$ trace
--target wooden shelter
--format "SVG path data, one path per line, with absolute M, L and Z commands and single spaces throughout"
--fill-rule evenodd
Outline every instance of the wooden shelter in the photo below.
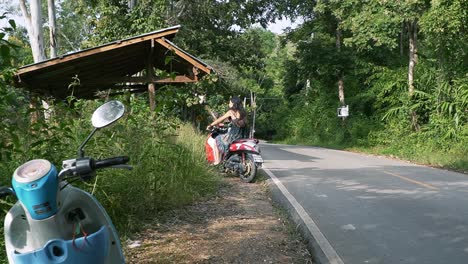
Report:
M 110 43 L 97 47 L 68 54 L 52 59 L 22 67 L 15 73 L 15 87 L 23 87 L 32 92 L 61 99 L 73 94 L 77 98 L 94 98 L 97 92 L 111 89 L 116 90 L 149 91 L 151 108 L 154 109 L 154 96 L 156 85 L 197 82 L 201 76 L 212 73 L 213 69 L 204 62 L 181 49 L 171 42 L 181 26 L 174 26 L 138 36 Z M 154 75 L 156 69 L 162 72 L 169 73 L 171 77 Z

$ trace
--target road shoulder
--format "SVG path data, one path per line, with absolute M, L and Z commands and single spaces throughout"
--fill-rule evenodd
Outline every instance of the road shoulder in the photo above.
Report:
M 166 213 L 144 228 L 130 240 L 125 243 L 125 251 L 128 263 L 313 263 L 306 245 L 289 221 L 285 213 L 273 205 L 267 185 L 263 179 L 251 184 L 242 183 L 238 178 L 225 178 L 216 197 L 176 210 Z

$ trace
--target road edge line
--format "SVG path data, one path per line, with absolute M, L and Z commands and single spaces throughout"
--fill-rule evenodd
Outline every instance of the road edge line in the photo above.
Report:
M 296 217 L 291 216 L 293 221 L 299 226 L 305 227 L 307 228 L 301 228 L 306 238 L 311 237 L 313 241 L 310 242 L 314 255 L 320 263 L 341 264 L 345 264 L 318 227 L 315 222 L 307 213 L 303 208 L 275 175 L 263 164 L 262 170 L 266 172 L 272 181 L 282 194 L 283 197 L 286 198 L 287 202 L 279 197 L 273 197 L 278 203 L 283 204 L 290 213 L 295 213 Z M 320 251 L 317 253 L 317 246 Z

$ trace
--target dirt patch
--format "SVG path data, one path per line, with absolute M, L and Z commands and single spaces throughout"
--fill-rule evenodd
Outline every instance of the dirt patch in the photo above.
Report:
M 246 184 L 241 182 L 238 178 L 224 178 L 223 183 L 216 197 L 195 204 L 181 209 L 169 212 L 134 237 L 132 241 L 124 243 L 125 253 L 128 263 L 312 263 L 312 259 L 304 243 L 293 227 L 289 223 L 283 213 L 273 206 L 264 182 Z

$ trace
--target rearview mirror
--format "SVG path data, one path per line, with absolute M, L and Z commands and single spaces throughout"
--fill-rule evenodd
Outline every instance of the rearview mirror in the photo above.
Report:
M 125 111 L 125 106 L 119 101 L 114 100 L 106 103 L 97 108 L 93 114 L 92 117 L 91 122 L 92 120 L 92 125 L 96 128 L 102 128 L 107 126 L 111 124 L 122 117 Z
M 94 129 L 80 146 L 78 150 L 78 157 L 80 158 L 84 157 L 84 152 L 83 148 L 98 129 L 105 127 L 111 124 L 119 119 L 123 116 L 125 109 L 124 105 L 119 101 L 114 100 L 106 103 L 97 108 L 93 114 L 91 120 L 92 124 L 95 128 Z

